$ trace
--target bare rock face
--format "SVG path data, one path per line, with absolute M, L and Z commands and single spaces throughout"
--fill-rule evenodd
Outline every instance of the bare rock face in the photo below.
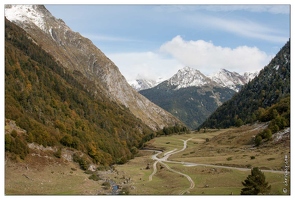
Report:
M 89 39 L 85 38 L 78 33 L 71 30 L 61 19 L 56 19 L 43 5 L 5 5 L 5 14 L 6 18 L 22 28 L 30 35 L 31 39 L 49 53 L 69 71 L 81 73 L 91 81 L 95 82 L 96 88 L 90 90 L 96 95 L 105 95 L 113 101 L 130 109 L 133 114 L 154 130 L 173 125 L 177 123 L 181 124 L 181 122 L 169 113 L 154 104 L 138 93 L 129 85 L 124 77 L 120 72 L 117 66 L 98 49 Z

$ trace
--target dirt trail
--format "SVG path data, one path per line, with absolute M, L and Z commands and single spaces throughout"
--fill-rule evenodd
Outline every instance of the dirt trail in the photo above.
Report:
M 152 181 L 152 177 L 157 173 L 157 168 L 156 166 L 158 162 L 165 166 L 167 169 L 175 173 L 182 175 L 187 178 L 190 183 L 190 187 L 187 189 L 181 192 L 180 194 L 183 194 L 187 192 L 195 187 L 195 184 L 191 177 L 186 174 L 183 173 L 172 169 L 166 164 L 163 162 L 168 162 L 167 160 L 170 155 L 178 153 L 185 150 L 187 146 L 187 142 L 193 138 L 191 138 L 187 140 L 182 140 L 184 143 L 183 148 L 180 150 L 175 149 L 166 153 L 165 153 L 163 158 L 158 158 L 157 156 L 161 153 L 163 152 L 159 151 L 156 151 L 157 153 L 153 155 L 152 156 L 151 158 L 155 161 L 153 165 L 153 172 L 149 177 L 149 181 Z
M 186 174 L 183 173 L 172 169 L 166 164 L 160 161 L 161 164 L 163 165 L 169 170 L 175 173 L 182 175 L 186 177 L 190 183 L 190 187 L 187 189 L 181 192 L 180 194 L 183 194 L 187 192 L 195 187 L 195 184 L 191 177 Z

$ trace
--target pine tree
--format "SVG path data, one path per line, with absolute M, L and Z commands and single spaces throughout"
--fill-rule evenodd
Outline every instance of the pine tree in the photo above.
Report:
M 263 172 L 257 167 L 254 167 L 251 171 L 251 175 L 248 175 L 247 179 L 243 182 L 242 181 L 243 186 L 245 186 L 241 191 L 241 195 L 251 195 L 264 194 L 269 193 L 270 189 L 271 189 L 271 185 L 268 185 L 268 182 L 265 181 L 265 176 Z

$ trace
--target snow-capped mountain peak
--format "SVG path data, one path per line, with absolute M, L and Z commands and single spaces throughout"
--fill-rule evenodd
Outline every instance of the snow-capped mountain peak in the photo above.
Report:
M 168 80 L 168 84 L 171 85 L 177 86 L 176 89 L 184 88 L 192 86 L 201 86 L 206 85 L 211 83 L 212 81 L 198 70 L 189 67 L 185 67 L 181 69 L 178 72 Z
M 42 6 L 38 5 L 6 5 L 5 8 L 5 16 L 6 16 L 8 20 L 12 21 L 25 22 L 32 22 L 42 30 L 44 31 L 46 30 L 45 19 L 44 21 L 45 15 L 43 10 L 43 12 L 39 12 L 40 9 L 42 9 Z
M 35 26 L 45 33 L 50 35 L 51 36 L 53 40 L 57 40 L 56 35 L 56 29 L 63 29 L 65 32 L 70 31 L 70 28 L 65 24 L 63 20 L 55 18 L 43 5 L 5 5 L 5 17 L 10 21 L 20 26 L 27 31 L 29 29 L 34 27 Z M 57 42 L 61 43 L 60 42 L 59 39 Z
M 152 79 L 138 78 L 134 80 L 128 81 L 128 82 L 134 89 L 138 91 L 148 89 L 153 87 L 157 85 L 163 81 L 163 78 L 161 77 L 159 77 L 155 80 Z
M 247 82 L 244 76 L 241 75 L 236 72 L 231 72 L 225 69 L 222 69 L 214 75 L 208 76 L 219 85 L 223 87 L 227 87 L 236 91 L 239 91 L 240 87 L 246 83 Z
M 225 87 L 233 90 L 238 92 L 243 85 L 247 83 L 258 75 L 257 71 L 256 73 L 246 72 L 242 75 L 236 72 L 232 72 L 226 69 L 220 69 L 220 71 L 210 76 L 206 76 L 196 69 L 189 67 L 185 67 L 178 70 L 178 72 L 169 79 L 167 80 L 167 84 L 172 86 L 176 86 L 176 90 L 181 88 L 192 87 L 190 86 L 201 87 L 207 85 L 218 87 Z M 132 81 L 128 81 L 131 86 L 138 91 L 148 89 L 154 87 L 160 83 L 164 81 L 164 80 L 159 81 L 159 78 L 157 81 L 149 79 L 138 78 L 138 79 Z
M 138 91 L 150 88 L 155 86 L 156 85 L 156 81 L 152 80 L 142 79 L 135 79 L 137 80 L 129 81 L 128 82 L 134 89 Z
M 255 77 L 259 73 L 255 72 L 255 73 L 246 72 L 242 75 L 236 72 L 232 72 L 225 69 L 221 69 L 220 71 L 214 74 L 209 76 L 209 77 L 219 85 L 223 87 L 226 87 L 234 90 L 237 92 L 238 92 L 241 86 L 247 83 Z

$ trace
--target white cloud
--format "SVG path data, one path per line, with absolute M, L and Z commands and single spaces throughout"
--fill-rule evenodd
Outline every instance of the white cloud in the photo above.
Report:
M 154 52 L 134 52 L 130 53 L 120 53 L 106 54 L 118 67 L 127 80 L 130 81 L 139 78 L 153 79 L 155 80 L 160 77 L 167 79 L 177 72 L 178 69 L 185 67 L 175 59 L 167 58 L 158 54 Z
M 216 46 L 211 42 L 207 42 L 203 40 L 191 41 L 186 41 L 180 36 L 176 36 L 176 37 L 162 45 L 158 51 L 152 52 L 113 53 L 107 54 L 107 55 L 118 67 L 127 80 L 127 81 L 131 81 L 137 78 L 156 79 L 160 77 L 167 79 L 174 75 L 177 71 L 185 66 L 189 66 L 199 70 L 206 75 L 209 75 L 218 71 L 222 68 L 240 73 L 241 74 L 245 72 L 255 72 L 261 70 L 264 66 L 268 64 L 272 57 L 264 52 L 255 47 L 241 46 L 234 48 Z
M 216 46 L 211 42 L 207 42 L 202 40 L 192 41 L 186 41 L 180 36 L 176 36 L 176 37 L 162 45 L 160 48 L 160 52 L 166 53 L 172 56 L 177 60 L 184 65 L 196 68 L 206 75 L 208 75 L 217 71 L 221 68 L 223 68 L 240 73 L 248 72 L 258 71 L 268 64 L 271 58 L 271 57 L 264 52 L 255 47 L 241 46 L 234 48 L 235 49 L 226 47 Z

